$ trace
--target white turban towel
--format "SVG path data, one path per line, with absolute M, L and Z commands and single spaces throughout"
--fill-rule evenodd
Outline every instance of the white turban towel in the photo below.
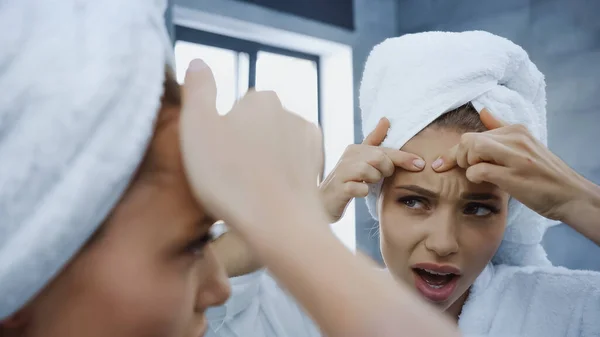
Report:
M 360 90 L 360 106 L 362 113 L 363 134 L 370 133 L 382 117 L 387 117 L 391 124 L 387 137 L 381 146 L 398 149 L 437 118 L 449 111 L 471 102 L 479 112 L 485 106 L 496 116 L 509 123 L 524 124 L 541 143 L 547 144 L 545 77 L 530 60 L 527 53 L 520 47 L 506 39 L 483 31 L 459 32 L 426 32 L 391 38 L 374 47 L 366 63 Z M 545 252 L 540 243 L 546 228 L 555 223 L 540 216 L 516 200 L 510 199 L 507 228 L 501 246 L 493 261 L 499 264 L 522 265 L 550 265 Z M 381 189 L 381 183 L 370 185 L 370 192 L 366 200 L 371 215 L 377 220 L 377 202 Z
M 104 221 L 123 194 L 143 157 L 152 134 L 160 103 L 166 66 L 172 66 L 171 46 L 164 20 L 165 0 L 16 0 L 0 2 L 0 87 L 0 319 L 10 316 L 36 295 L 72 258 Z

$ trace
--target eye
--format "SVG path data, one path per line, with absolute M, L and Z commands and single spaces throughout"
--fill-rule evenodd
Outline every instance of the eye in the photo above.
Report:
M 193 240 L 186 246 L 185 251 L 188 253 L 201 258 L 203 257 L 203 254 L 206 247 L 213 240 L 213 236 L 212 232 L 208 231 L 207 233 Z
M 469 203 L 465 208 L 463 212 L 468 215 L 472 215 L 480 217 L 484 217 L 489 215 L 493 213 L 495 214 L 498 213 L 498 210 L 492 206 L 483 204 L 475 203 Z
M 418 197 L 410 196 L 409 197 L 405 197 L 398 199 L 398 202 L 411 209 L 422 209 L 426 208 L 426 206 L 425 202 L 422 198 Z

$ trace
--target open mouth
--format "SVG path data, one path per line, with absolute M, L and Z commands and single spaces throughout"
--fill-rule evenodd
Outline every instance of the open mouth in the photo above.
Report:
M 425 269 L 415 268 L 414 271 L 431 287 L 435 289 L 439 289 L 443 287 L 452 281 L 457 275 L 453 273 L 443 273 Z
M 444 302 L 450 298 L 456 288 L 457 282 L 460 277 L 458 271 L 452 272 L 447 270 L 451 268 L 427 268 L 417 267 L 413 269 L 415 277 L 415 285 L 418 291 L 427 299 L 433 302 Z

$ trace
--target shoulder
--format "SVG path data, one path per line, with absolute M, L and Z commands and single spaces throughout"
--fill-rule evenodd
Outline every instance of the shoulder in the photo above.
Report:
M 494 267 L 495 276 L 524 279 L 534 279 L 538 278 L 556 280 L 560 280 L 566 282 L 584 283 L 592 281 L 600 281 L 600 272 L 584 270 L 573 270 L 558 266 L 525 266 L 527 267 L 517 266 L 498 265 Z
M 600 322 L 598 318 L 600 314 L 600 273 L 589 271 L 577 271 L 559 267 L 519 267 L 499 265 L 489 267 L 486 281 L 473 288 L 461 315 L 460 327 L 468 335 L 537 336 L 553 337 L 558 336 L 596 336 L 600 328 Z

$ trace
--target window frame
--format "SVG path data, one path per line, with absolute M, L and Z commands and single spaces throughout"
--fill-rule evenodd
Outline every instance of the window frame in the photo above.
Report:
M 256 42 L 200 30 L 179 25 L 175 25 L 174 30 L 174 43 L 181 41 L 224 49 L 247 54 L 249 59 L 248 84 L 248 88 L 254 88 L 256 79 L 256 68 L 259 51 L 265 52 L 307 60 L 315 62 L 317 75 L 317 117 L 318 125 L 322 126 L 321 101 L 321 61 L 319 56 Z

